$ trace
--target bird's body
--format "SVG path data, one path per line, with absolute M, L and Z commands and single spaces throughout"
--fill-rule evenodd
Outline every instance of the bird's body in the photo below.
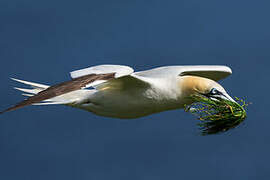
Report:
M 81 108 L 92 112 L 98 115 L 120 118 L 136 118 L 159 112 L 173 109 L 182 108 L 185 103 L 184 99 L 181 99 L 181 96 L 178 90 L 178 86 L 171 86 L 170 81 L 173 81 L 170 79 L 160 79 L 155 82 L 151 82 L 151 86 L 143 87 L 137 87 L 134 85 L 127 86 L 122 86 L 121 83 L 112 85 L 112 87 L 108 86 L 102 90 L 92 90 L 88 97 L 86 102 L 79 104 L 75 105 L 75 107 Z M 165 89 L 163 85 L 165 85 L 168 84 Z
M 222 79 L 231 74 L 231 69 L 225 66 L 169 66 L 157 68 L 139 72 L 133 72 L 132 68 L 126 66 L 112 65 L 102 65 L 71 72 L 73 80 L 49 87 L 45 85 L 14 79 L 15 80 L 25 84 L 31 85 L 34 89 L 26 89 L 16 88 L 29 94 L 23 94 L 31 97 L 28 99 L 4 111 L 8 111 L 32 104 L 37 105 L 58 104 L 62 104 L 86 110 L 94 113 L 98 115 L 125 119 L 136 118 L 163 111 L 183 108 L 185 104 L 191 104 L 193 102 L 187 97 L 193 93 L 202 92 L 207 93 L 212 86 L 218 89 L 222 92 L 226 93 L 224 89 L 214 81 Z

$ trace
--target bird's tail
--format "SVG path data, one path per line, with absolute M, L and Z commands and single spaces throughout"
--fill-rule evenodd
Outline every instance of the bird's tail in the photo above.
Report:
M 76 91 L 61 95 L 57 96 L 54 96 L 53 90 L 51 90 L 50 86 L 42 84 L 31 82 L 26 81 L 13 78 L 10 78 L 13 80 L 21 83 L 27 85 L 31 86 L 30 87 L 29 89 L 14 87 L 14 89 L 21 91 L 23 96 L 27 96 L 28 98 L 17 104 L 13 106 L 8 108 L 0 113 L 1 114 L 5 112 L 11 111 L 29 105 L 42 105 L 61 104 L 69 104 L 75 102 L 73 101 L 78 101 L 78 97 L 84 92 L 78 92 L 83 90 Z
M 24 93 L 21 95 L 30 97 L 32 96 L 39 93 L 40 92 L 50 87 L 50 86 L 42 84 L 31 82 L 26 81 L 13 78 L 10 78 L 13 80 L 21 83 L 27 85 L 29 85 L 31 89 L 28 89 L 15 87 L 13 88 L 20 91 Z

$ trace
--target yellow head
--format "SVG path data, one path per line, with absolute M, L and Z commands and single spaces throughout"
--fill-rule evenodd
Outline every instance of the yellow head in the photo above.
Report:
M 210 79 L 205 78 L 197 76 L 182 76 L 180 82 L 180 86 L 182 94 L 186 97 L 194 95 L 203 95 L 207 97 L 212 99 L 216 99 L 220 98 L 225 99 L 232 101 L 234 101 L 226 92 L 224 88 L 219 84 L 217 82 Z

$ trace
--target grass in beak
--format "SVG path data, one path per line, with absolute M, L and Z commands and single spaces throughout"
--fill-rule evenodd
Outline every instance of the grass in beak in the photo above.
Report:
M 216 134 L 227 131 L 237 126 L 244 121 L 247 115 L 245 110 L 248 105 L 243 99 L 235 98 L 236 103 L 228 100 L 220 99 L 217 101 L 212 100 L 203 96 L 197 95 L 189 97 L 195 102 L 193 104 L 185 106 L 185 111 L 190 112 L 194 115 L 197 116 L 200 123 L 198 123 L 202 135 Z

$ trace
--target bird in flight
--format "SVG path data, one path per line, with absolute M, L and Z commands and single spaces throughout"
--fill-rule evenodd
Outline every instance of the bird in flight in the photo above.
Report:
M 18 109 L 28 105 L 47 105 L 58 104 L 70 106 L 88 111 L 101 116 L 125 119 L 137 118 L 164 111 L 183 108 L 187 105 L 193 103 L 189 97 L 198 94 L 213 99 L 224 99 L 235 102 L 217 81 L 223 79 L 232 74 L 231 68 L 224 66 L 165 66 L 143 71 L 135 72 L 131 67 L 120 65 L 99 65 L 71 72 L 71 80 L 51 86 L 12 78 L 13 80 L 30 86 L 30 89 L 20 88 L 15 87 L 15 89 L 24 92 L 23 96 L 28 96 L 28 98 L 17 104 L 1 112 L 2 113 Z

